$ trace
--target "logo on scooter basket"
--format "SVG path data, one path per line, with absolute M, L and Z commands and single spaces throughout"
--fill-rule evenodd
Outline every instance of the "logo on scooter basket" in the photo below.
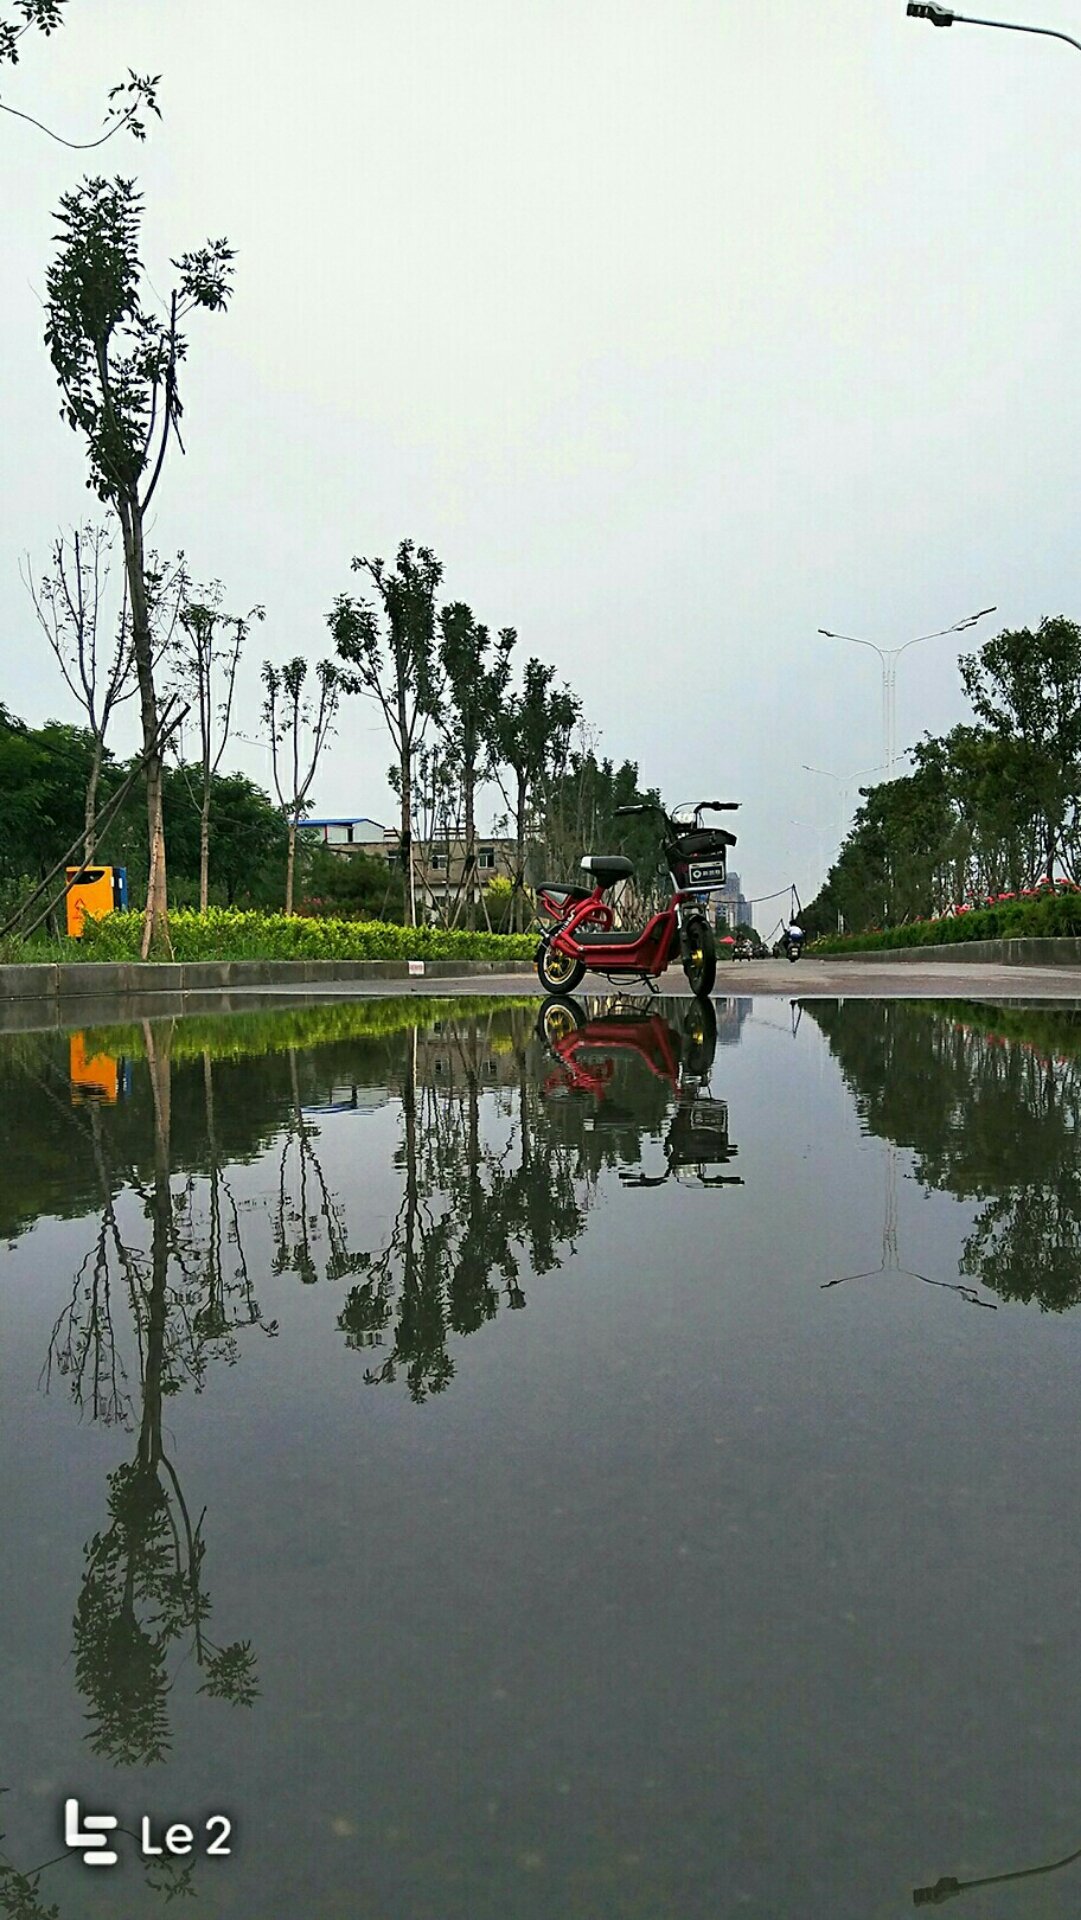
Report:
M 688 868 L 688 880 L 691 887 L 705 887 L 722 886 L 726 879 L 726 867 L 723 861 L 691 862 Z

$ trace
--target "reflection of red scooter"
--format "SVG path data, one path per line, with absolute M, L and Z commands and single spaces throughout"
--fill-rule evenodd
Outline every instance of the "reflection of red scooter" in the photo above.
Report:
M 654 1077 L 666 1082 L 676 1101 L 665 1144 L 666 1170 L 658 1176 L 620 1171 L 621 1182 L 637 1187 L 660 1186 L 673 1176 L 705 1186 L 743 1185 L 741 1177 L 706 1173 L 707 1165 L 729 1163 L 739 1151 L 728 1139 L 728 1104 L 709 1095 L 709 1079 L 717 1042 L 716 1017 L 711 1002 L 700 1002 L 687 1013 L 681 1035 L 662 1015 L 629 1008 L 610 1011 L 590 1020 L 574 1000 L 554 996 L 543 1005 L 537 1027 L 559 1065 L 542 1086 L 542 1098 L 568 1092 L 590 1095 L 599 1105 L 606 1099 L 615 1073 L 615 1056 L 622 1053 L 642 1061 Z
M 716 979 L 716 951 L 713 931 L 701 900 L 725 881 L 727 849 L 736 837 L 722 829 L 702 827 L 702 813 L 732 809 L 740 803 L 714 801 L 677 809 L 669 816 L 657 802 L 618 807 L 617 815 L 657 813 L 662 823 L 662 842 L 674 889 L 667 907 L 653 915 L 639 933 L 616 927 L 613 908 L 603 897 L 612 886 L 633 874 L 633 862 L 621 855 L 587 855 L 580 864 L 594 879 L 593 887 L 541 882 L 538 891 L 541 906 L 558 924 L 544 934 L 535 959 L 540 982 L 549 994 L 572 992 L 588 968 L 613 978 L 637 977 L 649 984 L 671 964 L 681 961 L 694 995 L 707 1000 Z
M 541 1094 L 548 1095 L 558 1091 L 585 1092 L 602 1101 L 616 1071 L 614 1055 L 622 1050 L 644 1061 L 654 1075 L 666 1081 L 678 1094 L 680 1065 L 675 1033 L 667 1020 L 658 1014 L 632 1009 L 613 1011 L 588 1021 L 583 1009 L 570 999 L 555 997 L 546 1002 L 537 1025 L 559 1066 L 544 1082 Z

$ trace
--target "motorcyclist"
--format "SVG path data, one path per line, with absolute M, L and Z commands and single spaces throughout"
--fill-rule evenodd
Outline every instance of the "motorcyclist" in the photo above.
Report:
M 786 952 L 794 945 L 798 950 L 802 945 L 805 937 L 803 928 L 794 920 L 783 931 L 782 942 Z

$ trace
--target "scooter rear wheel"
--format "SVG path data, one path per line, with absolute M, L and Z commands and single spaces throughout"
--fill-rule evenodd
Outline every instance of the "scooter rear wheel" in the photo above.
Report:
M 715 938 L 712 929 L 704 916 L 696 914 L 684 923 L 684 969 L 693 993 L 700 999 L 708 999 L 715 983 L 717 962 Z
M 554 995 L 571 994 L 583 977 L 586 969 L 584 964 L 543 944 L 537 949 L 536 966 L 539 980 L 546 993 Z

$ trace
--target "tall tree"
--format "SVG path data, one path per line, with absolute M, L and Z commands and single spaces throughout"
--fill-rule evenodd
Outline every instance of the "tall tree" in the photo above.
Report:
M 493 644 L 488 628 L 476 622 L 467 604 L 455 601 L 440 612 L 440 656 L 447 696 L 444 724 L 451 765 L 457 773 L 461 787 L 464 837 L 464 895 L 467 927 L 475 930 L 477 919 L 475 799 L 477 783 L 489 771 L 493 738 L 502 710 L 511 671 L 511 654 L 517 637 L 514 628 L 503 628 Z
M 492 732 L 496 761 L 513 775 L 513 792 L 504 792 L 513 815 L 516 845 L 514 885 L 516 900 L 516 923 L 521 929 L 526 923 L 525 871 L 527 838 L 532 810 L 539 804 L 548 776 L 566 760 L 572 732 L 580 714 L 580 702 L 566 686 L 554 687 L 555 669 L 531 657 L 525 667 L 522 690 L 505 703 Z
M 285 913 L 293 912 L 297 828 L 302 817 L 321 753 L 334 722 L 342 681 L 334 663 L 326 659 L 317 664 L 318 697 L 313 701 L 305 693 L 309 663 L 298 655 L 278 670 L 269 662 L 263 663 L 262 676 L 265 688 L 264 719 L 271 748 L 274 785 L 288 828 Z
M 171 437 L 179 438 L 181 411 L 177 372 L 188 348 L 182 324 L 195 309 L 224 310 L 231 293 L 233 250 L 223 238 L 175 261 L 178 277 L 164 320 L 143 306 L 140 232 L 143 204 L 132 180 L 90 178 L 60 199 L 58 252 L 46 275 L 47 343 L 63 396 L 62 418 L 85 439 L 93 491 L 116 511 L 121 527 L 146 766 L 149 873 L 142 950 L 144 958 L 153 946 L 171 951 L 167 920 L 166 853 L 162 818 L 162 767 L 144 536 L 145 518 L 157 491 Z
M 28 555 L 22 573 L 39 621 L 69 691 L 85 715 L 93 746 L 84 799 L 85 832 L 83 858 L 86 865 L 94 861 L 97 841 L 97 802 L 108 732 L 115 711 L 136 692 L 138 684 L 126 590 L 115 613 L 108 611 L 112 543 L 107 527 L 90 523 L 56 539 L 51 554 L 52 570 L 36 581 Z M 155 658 L 169 641 L 186 577 L 182 555 L 165 565 L 148 555 L 147 586 Z
M 366 574 L 376 590 L 379 612 L 369 602 L 340 594 L 327 620 L 343 667 L 342 688 L 371 697 L 380 706 L 396 753 L 402 864 L 406 879 L 406 923 L 415 924 L 412 846 L 413 760 L 440 705 L 439 668 L 435 637 L 435 594 L 442 577 L 442 566 L 432 550 L 405 539 L 399 546 L 394 569 L 388 572 L 382 559 L 353 558 L 352 569 Z
M 963 657 L 959 665 L 964 688 L 978 716 L 999 736 L 1022 748 L 1028 760 L 1030 781 L 1038 795 L 1043 818 L 1043 870 L 1052 878 L 1063 848 L 1068 818 L 1077 809 L 1081 760 L 1081 626 L 1063 616 L 1043 618 L 1036 629 L 1007 630 L 985 643 L 977 654 Z
M 225 591 L 220 580 L 192 590 L 181 608 L 179 617 L 184 636 L 175 655 L 181 689 L 190 693 L 197 717 L 200 829 L 199 910 L 206 911 L 209 898 L 210 817 L 215 775 L 219 772 L 231 733 L 237 672 L 252 620 L 264 620 L 266 610 L 257 604 L 245 615 L 230 615 L 221 610 Z

